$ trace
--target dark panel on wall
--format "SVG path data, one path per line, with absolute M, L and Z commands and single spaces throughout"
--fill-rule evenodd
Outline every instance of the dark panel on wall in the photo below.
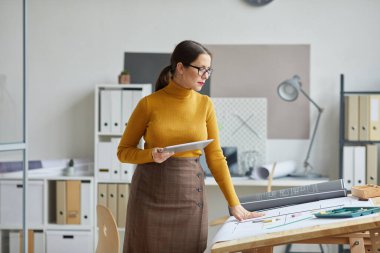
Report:
M 295 73 L 301 77 L 302 87 L 309 94 L 310 58 L 310 45 L 207 45 L 213 55 L 213 66 L 214 70 L 211 82 L 211 90 L 210 92 L 212 97 L 264 97 L 268 99 L 268 139 L 305 139 L 309 138 L 309 102 L 301 93 L 297 100 L 292 102 L 286 102 L 279 98 L 277 94 L 277 87 L 282 81 L 291 78 Z
M 153 84 L 153 89 L 154 89 L 156 81 L 162 69 L 170 64 L 170 53 L 151 53 L 129 52 L 125 52 L 124 61 L 124 69 L 129 71 L 131 78 L 131 83 L 149 83 Z M 210 85 L 208 81 L 200 93 L 210 95 Z

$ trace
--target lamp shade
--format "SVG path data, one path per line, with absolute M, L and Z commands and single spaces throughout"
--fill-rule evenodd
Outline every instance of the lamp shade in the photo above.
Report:
M 293 101 L 297 99 L 299 92 L 299 91 L 301 88 L 300 77 L 296 75 L 294 75 L 293 78 L 287 80 L 280 83 L 277 90 L 278 92 L 278 94 L 283 100 L 288 101 Z

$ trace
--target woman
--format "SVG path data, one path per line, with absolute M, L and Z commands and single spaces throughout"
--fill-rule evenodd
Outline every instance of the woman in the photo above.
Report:
M 203 151 L 197 150 L 175 153 L 163 152 L 162 147 L 184 143 L 210 139 L 215 139 L 205 149 L 206 161 L 212 173 L 228 202 L 231 213 L 239 220 L 261 216 L 262 214 L 245 210 L 240 204 L 233 186 L 225 158 L 220 147 L 216 117 L 212 102 L 209 97 L 198 93 L 212 73 L 211 64 L 211 53 L 202 45 L 196 42 L 187 40 L 178 44 L 172 53 L 170 65 L 163 69 L 156 83 L 156 91 L 139 102 L 130 118 L 118 148 L 118 157 L 121 162 L 138 164 L 133 177 L 128 205 L 124 245 L 124 252 L 171 252 L 190 253 L 203 252 L 207 244 L 207 205 L 204 191 L 204 172 L 199 163 L 199 157 Z M 141 137 L 144 137 L 145 145 L 143 150 L 137 147 Z

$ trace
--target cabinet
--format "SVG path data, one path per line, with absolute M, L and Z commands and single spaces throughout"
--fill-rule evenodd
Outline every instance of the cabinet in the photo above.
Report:
M 122 246 L 123 240 L 126 214 L 127 202 L 129 194 L 129 184 L 131 181 L 135 166 L 132 164 L 120 163 L 117 157 L 117 147 L 129 118 L 140 99 L 152 93 L 152 88 L 151 84 L 138 84 L 116 85 L 107 84 L 95 86 L 95 136 L 94 165 L 95 193 L 96 199 L 94 209 L 97 203 L 108 207 L 115 217 L 119 232 Z M 96 223 L 93 231 L 98 231 Z M 141 148 L 144 141 L 140 141 Z
M 380 91 L 345 91 L 344 86 L 344 75 L 342 74 L 340 78 L 340 120 L 339 143 L 339 176 L 344 179 L 346 188 L 350 190 L 353 185 L 368 184 L 378 184 L 380 175 L 378 171 L 378 145 L 380 142 Z
M 28 208 L 27 219 L 29 231 L 28 236 L 28 247 L 35 252 L 43 253 L 62 252 L 56 250 L 63 250 L 74 249 L 73 252 L 94 252 L 94 231 L 93 226 L 95 218 L 93 210 L 94 202 L 94 181 L 92 176 L 70 177 L 58 176 L 60 177 L 40 177 L 30 178 L 28 182 L 28 193 L 27 204 Z M 20 230 L 22 227 L 22 196 L 23 184 L 21 179 L 16 177 L 2 177 L 0 180 L 0 205 L 2 208 L 0 214 L 0 249 L 2 253 L 20 253 Z M 79 241 L 83 241 L 87 243 L 80 243 L 80 251 L 74 248 Z M 61 212 L 60 207 L 62 207 L 63 218 L 59 219 L 57 214 Z M 60 188 L 63 184 L 64 188 Z
M 0 213 L 0 227 L 20 228 L 22 225 L 22 197 L 23 185 L 21 180 L 10 180 L 6 181 L 0 181 L 0 205 L 2 209 Z M 29 227 L 41 228 L 43 225 L 44 212 L 43 199 L 44 194 L 43 181 L 41 180 L 30 180 L 28 186 L 29 186 L 28 193 L 28 197 L 26 204 L 30 208 L 27 214 L 27 218 L 29 221 Z

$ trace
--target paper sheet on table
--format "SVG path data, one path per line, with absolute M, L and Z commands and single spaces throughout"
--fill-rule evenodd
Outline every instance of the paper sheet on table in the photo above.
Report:
M 294 172 L 296 168 L 296 164 L 295 161 L 294 161 L 288 160 L 290 161 L 277 162 L 276 165 L 274 172 L 273 177 L 274 178 L 284 177 Z M 266 164 L 254 169 L 252 173 L 251 178 L 256 179 L 268 179 L 273 167 L 273 164 Z
M 259 218 L 251 219 L 239 222 L 232 216 L 224 223 L 215 236 L 212 241 L 212 245 L 217 242 L 226 241 L 270 233 L 284 231 L 292 229 L 300 228 L 331 223 L 344 221 L 345 219 L 340 218 L 334 219 L 319 219 L 314 216 L 313 213 L 325 210 L 330 210 L 343 207 L 358 207 L 373 206 L 372 200 L 364 201 L 360 201 L 354 197 L 342 197 L 317 201 L 308 203 L 285 207 L 273 209 L 265 211 L 265 216 Z M 263 220 L 273 219 L 275 221 L 269 223 L 261 222 L 257 222 L 257 220 Z M 346 218 L 350 220 L 358 218 Z M 366 217 L 371 217 L 368 214 Z M 359 219 L 364 217 L 359 217 Z

